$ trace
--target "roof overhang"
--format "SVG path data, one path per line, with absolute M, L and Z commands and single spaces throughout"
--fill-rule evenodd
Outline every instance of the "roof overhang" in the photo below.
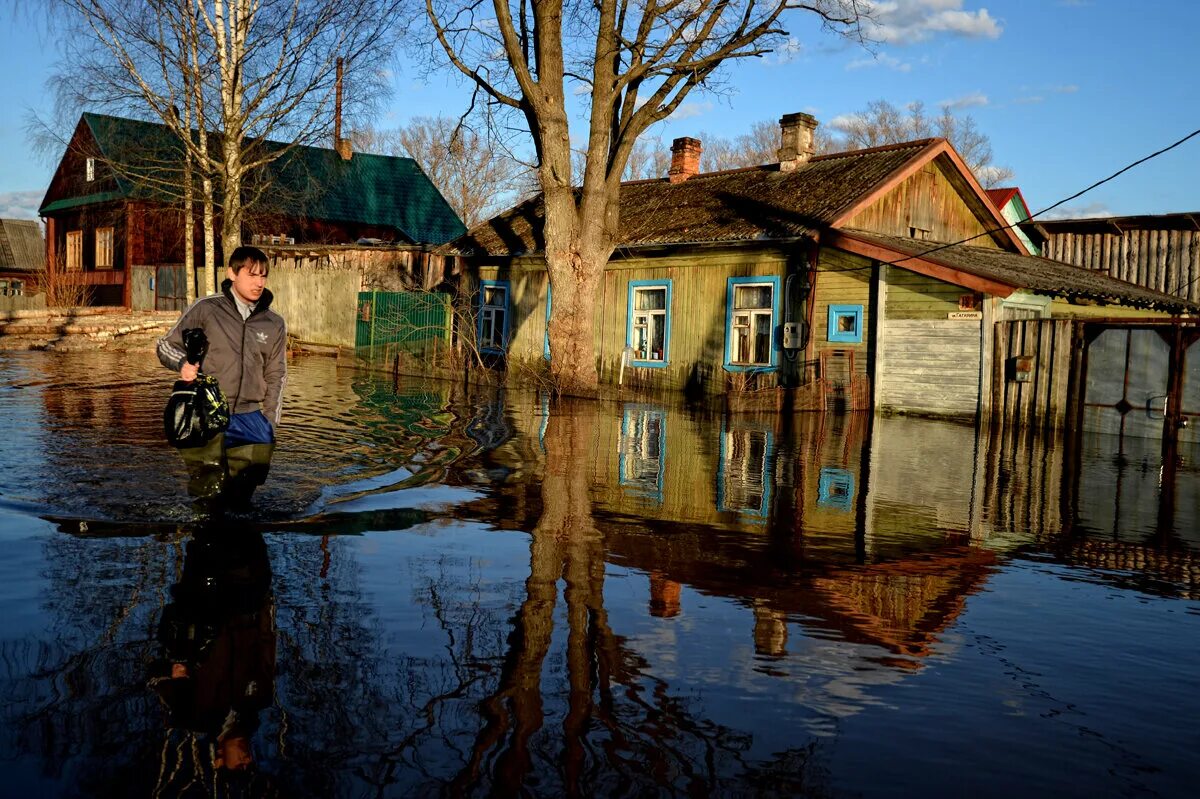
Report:
M 1019 287 L 975 275 L 934 260 L 932 255 L 914 255 L 857 237 L 846 231 L 832 230 L 826 232 L 821 238 L 822 245 L 829 246 L 918 273 L 975 291 L 1004 298 L 1017 291 Z

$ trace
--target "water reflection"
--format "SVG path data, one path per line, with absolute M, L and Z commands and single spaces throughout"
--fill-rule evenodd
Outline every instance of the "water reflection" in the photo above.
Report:
M 169 735 L 163 749 L 163 767 L 156 790 L 182 794 L 188 785 L 237 781 L 259 793 L 268 785 L 257 783 L 253 743 L 261 712 L 273 703 L 276 654 L 270 560 L 261 532 L 210 525 L 199 530 L 187 544 L 181 577 L 170 589 L 171 602 L 163 608 L 157 634 L 162 654 L 152 663 L 148 685 L 164 704 Z
M 1054 792 L 1177 792 L 1191 773 L 1188 740 L 1171 722 L 1197 709 L 1197 687 L 1171 665 L 1200 657 L 1195 613 L 1174 613 L 1196 590 L 1196 475 L 1185 459 L 1167 480 L 1148 451 L 933 421 L 856 415 L 720 416 L 633 398 L 610 406 L 364 375 L 324 360 L 295 363 L 273 476 L 239 530 L 212 531 L 176 505 L 184 481 L 173 452 L 158 438 L 158 376 L 133 360 L 101 363 L 109 381 L 71 382 L 79 363 L 41 356 L 0 361 L 0 410 L 18 429 L 0 445 L 0 587 L 0 683 L 5 703 L 0 725 L 20 767 L 12 784 L 33 793 L 204 793 L 234 772 L 279 795 L 870 794 L 895 790 L 941 795 L 1004 793 L 1033 783 Z M 1130 651 L 1145 655 L 1110 673 L 1089 668 Z M 929 758 L 957 740 L 971 745 L 953 758 Z M 1070 781 L 1059 775 L 1061 756 L 1082 765 Z

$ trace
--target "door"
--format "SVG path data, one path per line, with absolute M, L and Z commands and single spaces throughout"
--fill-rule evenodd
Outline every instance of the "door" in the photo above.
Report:
M 166 264 L 156 266 L 155 283 L 155 309 L 160 311 L 167 310 L 183 310 L 186 304 L 186 288 L 183 265 L 177 264 Z

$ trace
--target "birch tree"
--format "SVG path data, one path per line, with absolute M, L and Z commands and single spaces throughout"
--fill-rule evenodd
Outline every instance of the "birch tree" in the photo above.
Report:
M 90 37 L 76 44 L 89 52 L 95 100 L 112 102 L 115 89 L 123 106 L 139 106 L 143 116 L 158 120 L 173 132 L 201 179 L 204 198 L 213 198 L 215 210 L 204 209 L 209 224 L 220 214 L 222 251 L 227 254 L 240 245 L 246 214 L 272 192 L 268 166 L 290 155 L 294 147 L 329 139 L 335 111 L 333 100 L 339 58 L 345 65 L 345 79 L 351 90 L 342 112 L 348 120 L 364 117 L 387 92 L 386 76 L 380 66 L 389 58 L 402 29 L 397 23 L 401 0 L 152 0 L 143 4 L 121 0 L 57 0 L 74 14 Z M 65 65 L 63 79 L 69 81 L 72 64 Z
M 720 69 L 731 61 L 763 55 L 782 40 L 784 18 L 790 14 L 818 20 L 829 30 L 861 37 L 859 22 L 866 5 L 858 0 L 491 0 L 426 0 L 426 14 L 441 52 L 494 106 L 520 114 L 532 140 L 545 210 L 545 256 L 555 304 L 549 326 L 552 374 L 561 392 L 591 394 L 599 387 L 593 332 L 594 304 L 605 264 L 615 248 L 619 227 L 619 184 L 639 135 L 674 112 L 694 89 L 719 87 Z M 577 88 L 583 108 L 579 141 L 587 143 L 582 183 L 573 186 L 571 158 L 571 107 Z

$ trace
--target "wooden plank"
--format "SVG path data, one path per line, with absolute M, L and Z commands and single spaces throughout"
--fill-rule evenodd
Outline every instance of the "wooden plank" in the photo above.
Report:
M 1188 271 L 1189 281 L 1188 290 L 1184 296 L 1193 301 L 1200 301 L 1200 234 L 1192 232 L 1189 250 L 1189 266 Z

